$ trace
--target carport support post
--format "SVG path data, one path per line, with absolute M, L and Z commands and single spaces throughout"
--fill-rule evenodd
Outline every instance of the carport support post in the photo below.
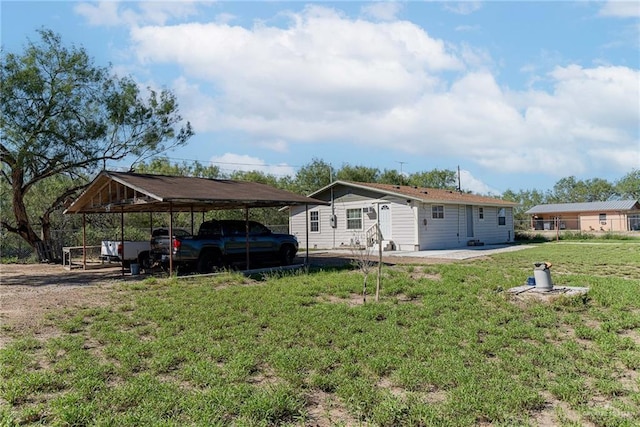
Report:
M 82 219 L 83 235 L 83 244 L 82 242 L 83 248 L 83 270 L 86 270 L 86 213 L 83 213 Z
M 249 231 L 249 209 L 247 205 L 246 204 L 244 208 L 245 212 L 245 239 L 246 245 L 245 243 L 246 249 L 246 269 L 249 270 L 250 268 L 250 252 Z
M 169 222 L 169 275 L 172 276 L 173 274 L 173 245 L 174 241 L 173 232 L 173 206 L 171 201 L 169 204 L 170 221 Z
M 377 222 L 376 226 L 377 230 L 376 230 L 378 245 L 378 260 L 377 277 L 376 286 L 375 301 L 378 302 L 379 300 L 379 296 L 381 284 L 382 262 L 382 241 L 383 237 L 381 232 L 380 223 L 380 202 L 377 205 Z
M 121 275 L 124 276 L 124 211 L 122 206 L 121 209 L 121 219 L 120 223 L 121 227 L 120 233 L 121 231 L 121 246 L 122 250 L 121 265 Z

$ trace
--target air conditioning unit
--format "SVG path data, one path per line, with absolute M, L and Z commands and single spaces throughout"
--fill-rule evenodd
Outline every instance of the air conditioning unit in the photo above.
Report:
M 370 206 L 368 207 L 364 207 L 363 209 L 363 213 L 369 214 L 370 213 L 375 213 L 375 211 L 374 207 Z

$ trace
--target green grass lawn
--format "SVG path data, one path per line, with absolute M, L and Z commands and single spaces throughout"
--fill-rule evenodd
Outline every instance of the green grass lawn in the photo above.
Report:
M 380 302 L 361 303 L 362 276 L 356 271 L 325 271 L 269 277 L 257 282 L 234 274 L 196 279 L 147 279 L 137 284 L 125 283 L 113 289 L 112 302 L 106 307 L 54 313 L 49 319 L 60 332 L 45 341 L 37 336 L 16 337 L 0 354 L 0 425 L 37 424 L 72 425 L 382 425 L 559 425 L 640 426 L 640 245 L 636 242 L 575 243 L 559 242 L 464 263 L 384 267 Z M 504 290 L 523 284 L 532 273 L 534 261 L 551 261 L 553 281 L 558 285 L 591 287 L 587 296 L 559 297 L 551 301 L 519 299 Z

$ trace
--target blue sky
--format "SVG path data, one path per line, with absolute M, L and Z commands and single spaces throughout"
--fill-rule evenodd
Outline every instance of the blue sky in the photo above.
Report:
M 562 177 L 618 179 L 640 165 L 640 2 L 545 1 L 533 2 L 502 1 L 316 2 L 166 2 L 71 2 L 1 1 L 1 43 L 7 51 L 20 52 L 28 38 L 37 39 L 35 30 L 43 26 L 60 33 L 65 43 L 83 45 L 101 66 L 111 63 L 115 72 L 133 76 L 142 87 L 169 88 L 178 96 L 181 113 L 197 131 L 188 146 L 167 154 L 176 161 L 212 162 L 226 172 L 256 169 L 279 176 L 291 175 L 317 157 L 338 168 L 344 164 L 399 170 L 409 173 L 440 169 L 462 169 L 462 188 L 496 195 L 507 189 L 549 189 Z

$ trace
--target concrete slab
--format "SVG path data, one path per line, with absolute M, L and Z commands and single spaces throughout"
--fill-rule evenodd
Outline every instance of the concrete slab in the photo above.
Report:
M 517 251 L 535 247 L 538 245 L 488 245 L 482 246 L 459 248 L 455 249 L 441 250 L 405 251 L 383 251 L 383 257 L 404 257 L 427 258 L 443 259 L 462 260 L 486 256 L 499 253 Z M 330 249 L 310 252 L 310 254 L 334 254 L 344 256 L 349 256 L 353 254 L 353 250 L 349 249 Z M 297 253 L 299 257 L 305 257 L 305 252 L 303 249 Z M 373 255 L 377 255 L 377 251 L 373 251 L 369 252 Z
M 527 285 L 523 285 L 517 287 L 511 288 L 506 291 L 511 294 L 512 294 L 518 298 L 534 298 L 540 300 L 550 301 L 557 297 L 562 295 L 567 296 L 583 295 L 589 292 L 589 288 L 587 287 L 553 286 L 553 289 L 542 289 Z

